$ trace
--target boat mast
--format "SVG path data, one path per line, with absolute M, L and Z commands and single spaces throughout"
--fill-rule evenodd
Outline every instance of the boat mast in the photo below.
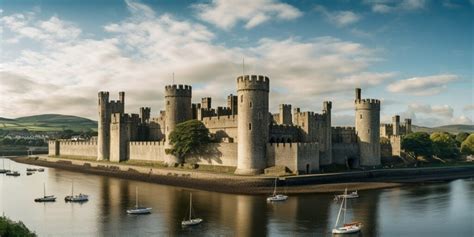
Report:
M 46 197 L 45 188 L 45 182 L 44 185 L 44 197 Z
M 73 182 L 72 180 L 72 187 L 71 196 L 73 196 L 74 187 Z
M 138 187 L 136 187 L 136 208 L 138 208 Z
M 343 212 L 344 210 L 343 217 L 343 223 L 347 223 L 345 221 L 346 214 L 347 204 L 347 187 L 345 190 L 343 200 L 344 208 Z
M 275 178 L 275 182 L 273 196 L 276 196 L 277 180 L 277 178 Z
M 337 217 L 335 225 L 335 228 L 337 228 L 341 212 L 343 207 L 343 203 L 342 202 L 337 216 Z
M 191 220 L 192 216 L 192 193 L 190 193 L 190 207 L 189 216 L 189 220 Z

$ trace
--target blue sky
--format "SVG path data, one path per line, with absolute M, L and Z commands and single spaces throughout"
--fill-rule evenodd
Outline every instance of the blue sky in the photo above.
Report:
M 235 93 L 235 78 L 242 73 L 242 57 L 246 60 L 245 73 L 269 75 L 271 82 L 271 110 L 275 112 L 279 103 L 289 103 L 304 110 L 320 111 L 323 100 L 332 100 L 334 109 L 333 123 L 337 125 L 353 125 L 353 91 L 355 87 L 363 87 L 363 97 L 382 99 L 382 121 L 387 123 L 394 114 L 413 118 L 415 124 L 430 126 L 459 123 L 472 124 L 474 111 L 473 92 L 473 1 L 387 0 L 351 1 L 347 0 L 315 1 L 242 0 L 182 1 L 143 0 L 111 1 L 58 0 L 24 1 L 1 0 L 0 5 L 1 46 L 0 63 L 0 117 L 15 117 L 45 113 L 61 113 L 78 115 L 96 119 L 96 95 L 99 90 L 110 90 L 113 96 L 120 90 L 127 91 L 127 112 L 137 112 L 139 106 L 151 106 L 155 116 L 162 107 L 164 85 L 172 83 L 173 72 L 177 83 L 193 85 L 193 100 L 197 102 L 201 97 L 212 96 L 215 105 L 224 105 L 226 94 Z

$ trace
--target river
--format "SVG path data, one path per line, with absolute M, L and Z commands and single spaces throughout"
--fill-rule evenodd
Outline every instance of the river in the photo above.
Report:
M 186 189 L 182 188 L 67 171 L 47 167 L 44 172 L 26 176 L 26 168 L 31 166 L 10 161 L 11 169 L 21 171 L 21 177 L 0 175 L 0 211 L 6 216 L 14 220 L 20 220 L 40 236 L 331 236 L 330 232 L 335 222 L 339 206 L 333 199 L 333 194 L 315 194 L 293 195 L 284 203 L 270 204 L 266 202 L 266 196 L 258 195 L 237 195 Z M 413 185 L 381 190 L 359 191 L 360 198 L 348 201 L 348 218 L 363 222 L 362 236 L 474 236 L 474 181 L 469 179 L 437 183 Z M 188 211 L 190 191 L 193 193 L 193 208 L 196 214 L 205 220 L 202 225 L 191 228 L 182 228 L 180 223 Z M 152 215 L 132 216 L 126 214 L 126 209 L 135 206 L 135 191 L 138 186 L 140 205 L 152 207 Z M 64 203 L 64 197 L 71 192 L 73 182 L 75 192 L 87 193 L 91 197 L 87 203 Z M 43 195 L 43 184 L 45 184 L 47 194 L 55 194 L 59 199 L 54 203 L 36 203 L 32 200 Z M 280 191 L 284 192 L 285 187 L 281 187 Z

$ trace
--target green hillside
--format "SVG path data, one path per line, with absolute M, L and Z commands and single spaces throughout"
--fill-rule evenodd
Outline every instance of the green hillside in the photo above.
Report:
M 414 132 L 425 132 L 429 133 L 438 132 L 448 132 L 454 134 L 456 134 L 460 132 L 474 133 L 474 125 L 468 125 L 458 124 L 456 125 L 447 125 L 436 127 L 432 127 L 434 128 L 419 126 L 413 125 L 412 128 Z
M 87 131 L 91 130 L 96 131 L 97 129 L 97 122 L 92 120 L 80 117 L 67 115 L 51 114 L 45 114 L 39 115 L 25 117 L 21 117 L 16 119 L 10 119 L 0 118 L 0 129 L 5 130 L 18 130 L 27 129 L 30 131 L 60 131 L 68 129 L 76 131 Z

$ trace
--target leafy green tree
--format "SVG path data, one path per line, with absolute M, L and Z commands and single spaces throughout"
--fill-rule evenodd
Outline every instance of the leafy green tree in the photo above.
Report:
M 457 134 L 455 140 L 456 138 L 456 140 L 458 147 L 460 147 L 462 143 L 470 134 L 466 132 L 461 132 Z
M 172 148 L 170 149 L 166 149 L 166 153 L 176 156 L 179 160 L 183 160 L 186 155 L 194 154 L 198 154 L 205 151 L 205 147 L 211 141 L 209 131 L 201 121 L 195 120 L 190 120 L 185 122 L 177 124 L 176 128 L 171 132 L 169 137 Z
M 31 237 L 38 236 L 33 232 L 32 232 L 20 221 L 21 222 L 16 222 L 12 221 L 5 217 L 0 217 L 0 236 L 10 236 L 14 237 L 16 236 L 27 237 Z
M 430 135 L 430 140 L 432 141 L 433 145 L 433 151 L 434 155 L 435 155 L 442 158 L 455 158 L 459 157 L 459 151 L 456 144 L 456 140 L 451 136 L 451 134 L 444 132 L 435 132 Z
M 433 155 L 433 147 L 432 142 L 428 133 L 422 132 L 414 132 L 416 133 L 411 133 L 403 137 L 401 145 L 403 150 L 414 153 L 415 156 L 422 156 L 429 157 Z
M 470 155 L 474 155 L 474 134 L 471 134 L 462 142 L 461 147 L 461 151 L 463 154 Z

